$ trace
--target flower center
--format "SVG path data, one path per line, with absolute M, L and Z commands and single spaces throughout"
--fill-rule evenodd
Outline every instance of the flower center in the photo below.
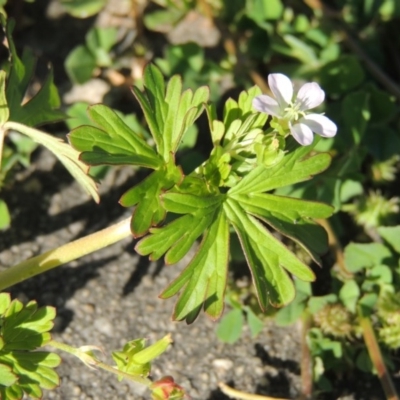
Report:
M 288 121 L 296 122 L 300 118 L 305 116 L 305 114 L 302 110 L 301 112 L 300 109 L 301 104 L 297 103 L 290 103 L 284 110 L 283 119 L 287 120 Z

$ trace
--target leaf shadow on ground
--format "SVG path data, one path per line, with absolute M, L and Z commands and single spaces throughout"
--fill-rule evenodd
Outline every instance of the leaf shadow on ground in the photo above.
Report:
M 253 392 L 260 395 L 270 396 L 274 397 L 291 398 L 293 397 L 292 383 L 288 376 L 288 372 L 296 375 L 300 375 L 300 369 L 299 364 L 295 361 L 289 360 L 285 360 L 275 357 L 271 357 L 261 344 L 256 343 L 254 346 L 257 357 L 261 360 L 263 365 L 267 365 L 274 368 L 274 370 L 278 372 L 273 374 L 267 373 L 259 380 L 263 382 L 255 385 Z M 206 400 L 227 400 L 231 398 L 227 396 L 219 389 L 215 389 Z M 229 387 L 235 388 L 235 382 L 231 380 L 227 383 Z
M 163 268 L 165 264 L 163 259 L 158 260 L 154 262 L 150 260 L 147 256 L 140 256 L 138 261 L 135 265 L 135 270 L 134 270 L 124 286 L 122 293 L 122 296 L 125 297 L 134 291 L 137 286 L 139 286 L 144 276 L 149 275 L 153 278 L 157 277 Z M 125 251 L 134 255 L 138 255 L 134 250 L 131 244 L 125 248 Z
M 258 384 L 254 392 L 271 396 L 276 396 L 285 398 L 289 398 L 293 397 L 293 393 L 291 391 L 292 383 L 287 373 L 290 373 L 296 375 L 300 375 L 300 367 L 297 361 L 289 360 L 284 360 L 280 358 L 274 357 L 269 354 L 261 344 L 257 343 L 254 346 L 256 355 L 261 361 L 263 365 L 267 365 L 274 368 L 275 373 L 268 373 L 264 375 L 263 383 Z
M 210 396 L 205 400 L 230 400 L 231 398 L 226 395 L 219 389 L 220 388 L 213 390 L 210 394 Z M 234 383 L 232 380 L 225 383 L 230 387 L 234 387 Z
M 105 257 L 97 261 L 90 260 L 90 261 L 79 265 L 78 269 L 66 266 L 62 266 L 30 279 L 12 287 L 10 293 L 13 298 L 17 297 L 24 302 L 30 299 L 35 299 L 39 306 L 54 306 L 57 310 L 57 314 L 52 332 L 59 333 L 64 331 L 72 321 L 74 316 L 74 311 L 66 306 L 67 301 L 74 296 L 76 291 L 86 286 L 89 281 L 95 279 L 99 276 L 97 270 L 114 261 L 119 257 L 112 256 Z
M 88 198 L 77 185 L 76 191 L 82 191 L 82 196 L 85 200 L 79 204 L 68 207 L 69 199 L 62 199 L 63 210 L 53 215 L 49 215 L 52 198 L 56 193 L 65 198 L 75 191 L 75 186 L 69 192 L 69 188 L 74 180 L 60 164 L 56 163 L 51 171 L 36 171 L 28 178 L 16 185 L 9 191 L 2 192 L 2 196 L 9 206 L 12 216 L 11 226 L 2 240 L 1 247 L 5 248 L 25 242 L 34 241 L 38 235 L 45 235 L 67 227 L 71 224 L 78 221 L 84 221 L 84 225 L 77 235 L 69 240 L 86 235 L 107 226 L 127 212 L 127 209 L 118 204 L 120 196 L 129 188 L 138 182 L 136 175 L 129 176 L 122 183 L 113 186 L 111 190 L 101 194 L 101 199 L 99 204 Z M 30 192 L 29 190 L 40 190 L 40 197 L 35 191 Z M 38 188 L 33 189 L 39 183 Z

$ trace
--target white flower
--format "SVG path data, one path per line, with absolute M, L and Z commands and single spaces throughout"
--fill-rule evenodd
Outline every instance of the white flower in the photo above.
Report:
M 293 137 L 302 145 L 308 145 L 312 143 L 313 139 L 313 131 L 323 137 L 332 137 L 336 135 L 337 129 L 336 125 L 328 118 L 320 114 L 308 114 L 305 112 L 318 106 L 324 101 L 325 93 L 318 84 L 314 82 L 304 84 L 299 90 L 296 97 L 293 99 L 293 85 L 289 78 L 282 74 L 278 73 L 268 75 L 268 82 L 275 99 L 267 95 L 260 95 L 253 99 L 253 107 L 258 111 L 271 115 L 281 122 L 283 126 L 287 125 Z

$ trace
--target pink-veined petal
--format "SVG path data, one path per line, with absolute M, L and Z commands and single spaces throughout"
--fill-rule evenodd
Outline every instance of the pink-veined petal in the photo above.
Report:
M 292 125 L 290 125 L 290 131 L 295 140 L 299 143 L 304 146 L 309 145 L 313 142 L 313 133 L 312 131 L 306 124 L 297 122 L 296 124 Z
M 337 132 L 337 128 L 336 124 L 326 117 L 322 115 L 318 114 L 309 114 L 297 121 L 306 125 L 314 132 L 318 134 L 323 137 L 331 137 L 335 136 Z
M 257 111 L 265 113 L 274 116 L 279 117 L 280 115 L 280 108 L 276 100 L 271 97 L 267 95 L 259 95 L 253 99 L 252 105 Z
M 312 83 L 307 83 L 302 86 L 299 91 L 297 95 L 296 101 L 296 105 L 300 105 L 299 106 L 300 111 L 304 111 L 307 110 L 312 109 L 318 106 L 324 101 L 325 97 L 325 93 L 317 83 L 311 82 Z
M 281 109 L 282 110 L 287 107 L 289 103 L 291 103 L 293 95 L 293 85 L 291 81 L 288 77 L 284 75 L 279 73 L 278 73 L 268 75 L 268 80 L 269 86 L 277 101 Z

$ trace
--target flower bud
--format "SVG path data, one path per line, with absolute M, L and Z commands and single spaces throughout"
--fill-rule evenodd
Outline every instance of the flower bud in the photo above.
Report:
M 186 397 L 184 389 L 173 381 L 175 380 L 170 376 L 167 376 L 153 383 L 150 388 L 152 391 L 152 400 L 178 400 L 182 399 Z

